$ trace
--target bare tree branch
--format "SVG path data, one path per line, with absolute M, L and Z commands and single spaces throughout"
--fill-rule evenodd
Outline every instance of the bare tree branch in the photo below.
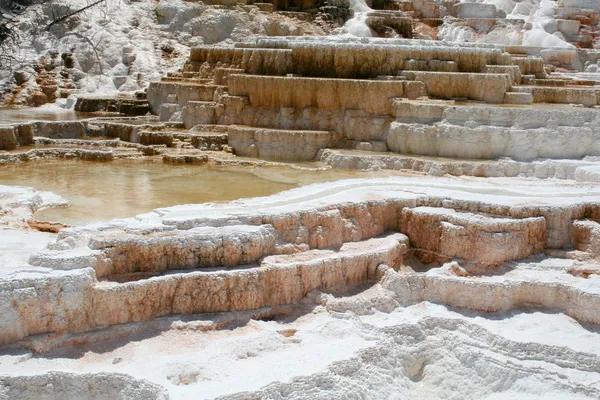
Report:
M 105 0 L 98 0 L 93 3 L 87 6 L 77 10 L 64 16 L 58 18 L 52 21 L 45 29 L 49 31 L 51 27 L 57 24 L 62 22 L 67 19 L 75 15 L 95 6 L 101 3 L 105 2 Z
M 104 74 L 101 59 L 99 54 L 97 50 L 97 46 L 100 44 L 101 40 L 97 41 L 99 42 L 95 44 L 92 42 L 92 40 L 98 32 L 93 35 L 91 39 L 86 36 L 80 34 L 78 33 L 72 32 L 66 34 L 65 37 L 68 36 L 74 36 L 84 41 L 90 45 L 96 56 L 96 58 L 99 68 L 100 72 L 98 86 L 100 83 L 101 78 L 105 75 Z

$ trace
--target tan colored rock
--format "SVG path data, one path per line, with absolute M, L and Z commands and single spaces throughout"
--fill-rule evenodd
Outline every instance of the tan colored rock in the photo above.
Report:
M 111 269 L 107 271 L 97 271 L 99 278 L 108 275 L 138 272 L 160 272 L 172 269 L 189 269 L 225 266 L 226 267 L 256 263 L 260 258 L 273 253 L 275 244 L 275 235 L 271 226 L 231 226 L 220 228 L 197 228 L 183 232 L 158 232 L 152 235 L 147 235 L 143 238 L 119 234 L 115 235 L 108 234 L 94 237 L 91 241 L 90 246 L 93 250 L 103 250 L 106 258 L 110 259 Z
M 0 126 L 0 150 L 12 150 L 18 147 L 19 143 L 18 144 L 18 139 L 13 126 Z
M 375 274 L 376 267 L 381 264 L 399 265 L 407 248 L 407 240 L 403 235 L 395 234 L 379 239 L 374 239 L 360 243 L 347 243 L 339 251 L 319 250 L 294 255 L 266 257 L 259 267 L 228 271 L 196 272 L 166 275 L 143 282 L 116 284 L 107 283 L 96 285 L 92 292 L 91 325 L 107 325 L 147 319 L 162 315 L 186 313 L 229 311 L 254 309 L 267 305 L 296 304 L 312 290 L 328 291 L 340 287 L 346 287 L 362 283 Z
M 319 150 L 329 147 L 335 147 L 339 141 L 338 136 L 335 132 L 317 131 L 282 130 L 253 128 L 233 125 L 228 130 L 228 143 L 234 150 L 237 155 L 242 156 L 256 157 L 261 159 L 279 161 L 311 161 L 315 159 Z
M 169 96 L 175 96 L 177 104 L 181 107 L 185 106 L 190 101 L 213 101 L 215 92 L 218 86 L 204 84 L 173 82 L 153 82 L 149 84 L 148 93 L 148 102 L 152 111 L 157 115 L 160 111 L 160 106 L 164 103 L 171 103 Z
M 402 232 L 409 236 L 412 246 L 433 253 L 434 258 L 438 257 L 450 259 L 455 258 L 461 258 L 474 263 L 485 263 L 498 264 L 506 261 L 522 259 L 534 254 L 542 252 L 545 247 L 546 239 L 546 224 L 544 218 L 528 218 L 520 220 L 477 215 L 469 213 L 461 213 L 451 209 L 424 207 L 407 208 L 402 211 Z M 426 253 L 425 258 L 431 258 Z
M 578 220 L 573 222 L 573 244 L 578 250 L 590 253 L 595 257 L 600 257 L 600 224 L 593 220 Z
M 48 102 L 48 98 L 44 93 L 40 91 L 36 91 L 29 96 L 28 101 L 29 104 L 34 107 L 39 107 L 47 103 Z
M 416 82 L 369 80 L 353 80 L 306 78 L 272 77 L 245 75 L 230 75 L 228 80 L 229 84 L 229 94 L 239 96 L 247 96 L 252 105 L 277 108 L 284 107 L 291 107 L 301 109 L 312 107 L 328 110 L 360 109 L 374 114 L 385 115 L 390 113 L 391 99 L 404 96 L 409 87 L 420 85 Z M 355 94 L 361 92 L 361 97 Z
M 442 99 L 461 98 L 484 101 L 491 103 L 503 103 L 505 94 L 510 87 L 511 80 L 511 76 L 506 74 L 466 73 L 426 72 L 421 71 L 417 72 L 404 72 L 404 75 L 410 78 L 424 83 L 429 96 Z

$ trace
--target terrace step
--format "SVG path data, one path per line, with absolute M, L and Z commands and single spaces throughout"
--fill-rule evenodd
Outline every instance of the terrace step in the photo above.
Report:
M 389 114 L 390 110 L 389 98 L 400 97 L 417 98 L 426 94 L 423 83 L 398 80 L 381 80 L 286 77 L 246 75 L 230 75 L 228 81 L 229 85 L 228 90 L 230 95 L 237 96 L 247 96 L 252 105 L 260 107 L 270 107 L 274 108 L 289 107 L 300 109 L 314 107 L 325 110 L 362 110 L 379 115 Z M 355 94 L 361 92 L 361 97 Z
M 600 257 L 600 223 L 593 220 L 577 220 L 573 222 L 573 239 L 576 249 L 580 251 L 589 253 L 594 257 Z
M 183 108 L 189 101 L 213 101 L 217 90 L 223 87 L 218 85 L 192 82 L 161 82 L 151 82 L 148 88 L 148 102 L 152 110 L 155 114 L 159 114 L 161 105 L 167 103 L 177 104 Z
M 522 259 L 534 254 L 544 251 L 546 240 L 546 220 L 542 217 L 538 217 L 519 219 L 461 212 L 446 208 L 426 207 L 406 208 L 402 211 L 402 232 L 410 238 L 411 245 L 421 251 L 417 252 L 423 262 L 429 262 L 436 261 L 445 262 L 455 258 L 463 259 L 470 263 L 481 264 L 498 264 L 508 261 Z
M 205 132 L 194 130 L 192 135 L 191 143 L 193 147 L 203 150 L 210 150 L 219 151 L 223 150 L 224 146 L 228 145 L 228 135 L 226 134 L 211 132 Z
M 533 56 L 516 56 L 511 57 L 512 63 L 520 68 L 522 75 L 533 75 L 537 78 L 545 78 L 544 61 L 541 57 Z
M 531 93 L 517 92 L 507 92 L 506 94 L 505 92 L 505 97 L 504 102 L 507 104 L 521 104 L 525 105 L 532 104 L 533 102 L 533 96 Z
M 109 264 L 96 267 L 96 274 L 100 278 L 110 275 L 116 275 L 136 273 L 160 273 L 170 270 L 208 268 L 220 266 L 227 267 L 256 263 L 263 257 L 274 252 L 276 233 L 270 225 L 235 225 L 220 227 L 199 227 L 183 231 L 168 231 L 149 235 L 121 234 L 115 235 L 108 233 L 94 237 L 90 242 L 91 251 L 102 251 L 109 260 Z
M 491 103 L 503 103 L 505 94 L 509 90 L 511 83 L 512 75 L 495 73 L 468 73 L 446 72 L 408 71 L 404 71 L 401 73 L 409 79 L 423 82 L 425 86 L 427 94 L 431 97 L 443 99 L 462 98 L 484 101 Z
M 188 101 L 182 110 L 181 117 L 185 127 L 189 129 L 200 124 L 212 124 L 216 123 L 217 117 L 217 110 L 218 106 L 217 102 L 211 101 Z
M 498 160 L 474 160 L 438 157 L 414 156 L 391 153 L 380 153 L 372 151 L 325 149 L 318 160 L 335 168 L 343 169 L 376 171 L 377 170 L 407 170 L 437 176 L 449 175 L 455 176 L 496 177 L 533 177 L 541 179 L 576 179 L 579 169 L 592 165 L 599 165 L 595 162 L 579 160 L 543 160 L 531 162 L 521 162 L 508 159 Z
M 458 105 L 429 102 L 393 101 L 397 120 L 391 123 L 386 139 L 390 151 L 407 154 L 450 157 L 466 159 L 495 159 L 510 157 L 518 161 L 529 161 L 546 158 L 555 159 L 582 159 L 583 157 L 600 155 L 600 146 L 597 141 L 600 136 L 600 114 L 595 110 L 564 108 L 502 107 L 492 107 L 484 105 Z
M 595 106 L 599 104 L 598 99 L 600 96 L 600 88 L 586 87 L 578 87 L 574 86 L 570 87 L 533 86 L 532 86 L 521 86 L 517 87 L 513 87 L 513 91 L 523 92 L 532 94 L 534 103 L 547 103 L 570 104 L 580 104 L 587 107 Z
M 311 161 L 315 159 L 319 150 L 330 147 L 336 147 L 341 138 L 337 132 L 324 131 L 273 129 L 235 125 L 231 125 L 227 127 L 228 143 L 234 150 L 237 155 L 277 161 Z
M 583 80 L 561 79 L 554 78 L 550 79 L 535 79 L 535 85 L 538 86 L 564 87 L 571 86 L 569 87 L 586 86 L 590 87 L 595 86 L 596 82 L 587 80 Z
M 212 84 L 214 80 L 210 79 L 201 79 L 193 77 L 163 77 L 160 82 L 171 82 L 187 84 L 187 83 L 194 84 Z
M 159 118 L 160 121 L 169 121 L 175 113 L 177 113 L 180 109 L 179 105 L 175 103 L 164 103 L 160 105 Z
M 404 62 L 411 59 L 453 61 L 461 72 L 479 72 L 487 65 L 508 64 L 499 48 L 480 46 L 476 47 L 464 46 L 457 51 L 446 45 L 421 41 L 410 43 L 399 41 L 387 41 L 375 46 L 357 43 L 331 42 L 323 41 L 316 43 L 308 41 L 279 39 L 277 41 L 267 40 L 257 42 L 260 47 L 268 43 L 269 48 L 222 48 L 207 46 L 192 48 L 190 59 L 197 62 L 220 63 L 227 65 L 236 65 L 251 74 L 272 75 L 298 74 L 307 77 L 322 77 L 356 79 L 363 78 L 370 78 L 381 75 L 392 75 L 403 68 Z
M 220 85 L 227 85 L 227 80 L 229 75 L 236 74 L 241 74 L 245 73 L 245 69 L 235 68 L 215 68 L 214 71 L 215 76 L 214 77 L 214 83 Z
M 175 142 L 184 141 L 190 141 L 195 136 L 186 130 L 179 130 L 168 128 L 169 129 L 164 129 L 142 130 L 137 134 L 138 142 L 143 145 L 165 145 L 168 147 L 174 147 Z
M 160 275 L 133 273 L 126 275 L 111 275 L 104 281 L 94 284 L 92 291 L 95 307 L 92 319 L 104 326 L 151 319 L 162 315 L 250 310 L 262 307 L 299 303 L 310 291 L 333 291 L 365 283 L 369 279 L 377 277 L 379 265 L 387 265 L 393 268 L 399 267 L 408 249 L 408 238 L 402 234 L 397 233 L 359 242 L 345 243 L 337 250 L 313 250 L 301 253 L 265 257 L 260 263 L 236 268 L 217 268 L 201 270 L 171 271 Z

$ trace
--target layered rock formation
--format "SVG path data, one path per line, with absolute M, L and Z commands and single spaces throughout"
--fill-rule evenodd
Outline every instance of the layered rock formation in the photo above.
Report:
M 443 180 L 392 179 L 376 181 L 348 181 L 296 190 L 269 198 L 222 206 L 183 206 L 108 224 L 62 230 L 55 245 L 31 257 L 30 263 L 51 272 L 45 280 L 10 278 L 3 294 L 12 308 L 6 310 L 5 321 L 11 321 L 2 340 L 7 343 L 32 335 L 51 332 L 79 332 L 110 325 L 143 320 L 170 314 L 243 310 L 298 302 L 311 291 L 349 287 L 380 276 L 389 268 L 398 270 L 411 265 L 407 250 L 426 264 L 459 260 L 465 275 L 492 272 L 508 261 L 524 259 L 532 255 L 569 248 L 585 239 L 572 228 L 577 221 L 596 215 L 596 193 L 564 185 L 564 197 L 543 203 L 540 197 L 523 202 L 527 190 L 543 192 L 553 187 L 515 187 L 505 195 L 484 196 L 478 201 L 468 200 L 469 190 Z M 435 285 L 463 285 L 465 277 L 448 275 L 400 275 L 412 289 L 398 294 L 401 298 L 412 301 L 436 298 Z M 503 300 L 477 304 L 460 295 L 444 301 L 483 310 L 511 308 L 522 301 L 531 302 L 537 294 L 531 294 L 528 300 L 510 300 L 520 286 L 500 285 L 497 289 L 508 291 Z M 573 285 L 575 277 L 566 272 L 568 260 L 564 272 L 553 278 L 559 286 L 551 287 L 525 280 L 522 285 L 539 285 L 539 290 L 583 290 Z M 586 311 L 586 300 L 565 308 L 557 303 L 539 303 L 547 307 L 558 307 L 577 318 L 596 323 L 595 313 Z M 474 290 L 486 290 L 495 280 L 480 279 Z M 431 279 L 422 290 L 417 281 Z M 29 286 L 38 294 L 32 298 L 28 297 Z M 53 308 L 50 315 L 42 310 L 47 307 Z
M 598 57 L 593 50 L 581 50 L 594 40 L 598 11 L 593 2 L 409 1 L 355 3 L 307 1 L 256 2 L 220 0 L 204 4 L 159 3 L 155 13 L 165 31 L 192 49 L 180 71 L 168 73 L 135 96 L 91 96 L 69 101 L 80 111 L 108 111 L 142 115 L 149 109 L 157 116 L 88 118 L 80 120 L 11 122 L 0 126 L 0 168 L 17 168 L 47 158 L 101 161 L 112 167 L 122 158 L 145 159 L 171 171 L 189 167 L 199 178 L 216 166 L 237 164 L 261 175 L 263 168 L 279 168 L 275 181 L 289 186 L 289 170 L 323 173 L 330 168 L 373 171 L 368 179 L 352 179 L 306 186 L 267 197 L 220 203 L 178 205 L 127 218 L 72 227 L 33 220 L 36 210 L 69 204 L 54 194 L 27 188 L 0 188 L 0 398 L 64 397 L 69 398 L 335 398 L 351 397 L 496 398 L 597 398 L 600 288 L 600 174 L 599 119 L 600 95 L 593 69 Z M 143 88 L 143 76 L 133 85 L 130 74 L 113 76 L 115 88 Z M 126 46 L 119 61 L 135 70 L 142 54 Z M 432 40 L 468 32 L 476 32 L 475 42 Z M 333 31 L 340 36 L 312 36 Z M 241 182 L 222 180 L 223 187 Z M 180 48 L 160 49 L 170 55 Z
M 190 60 L 180 72 L 150 86 L 148 96 L 151 109 L 165 121 L 182 121 L 186 127 L 208 132 L 217 131 L 231 137 L 231 148 L 240 155 L 287 161 L 315 159 L 317 150 L 333 148 L 384 151 L 425 156 L 494 160 L 509 157 L 517 162 L 510 172 L 494 172 L 498 175 L 542 174 L 531 161 L 566 158 L 575 160 L 598 155 L 595 146 L 596 111 L 564 107 L 573 104 L 595 109 L 598 103 L 598 91 L 592 82 L 548 75 L 545 66 L 550 60 L 531 55 L 532 49 L 521 46 L 505 46 L 474 43 L 458 47 L 452 43 L 420 40 L 392 39 L 334 39 L 305 37 L 277 39 L 266 38 L 232 48 L 199 47 L 192 50 Z M 575 169 L 588 165 L 573 161 L 561 174 L 573 178 Z M 307 149 L 306 154 L 297 154 L 284 149 Z M 580 57 L 573 53 L 569 63 L 581 63 Z M 247 134 L 241 139 L 240 132 L 262 132 L 259 136 Z M 505 103 L 500 109 L 489 104 Z M 581 138 L 574 142 L 569 135 L 576 135 Z

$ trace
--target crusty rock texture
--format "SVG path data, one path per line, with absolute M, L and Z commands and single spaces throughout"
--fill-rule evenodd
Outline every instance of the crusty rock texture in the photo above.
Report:
M 0 82 L 11 80 L 8 103 L 40 105 L 50 101 L 78 111 L 121 112 L 139 116 L 37 121 L 6 111 L 7 121 L 0 126 L 0 167 L 18 174 L 20 168 L 39 167 L 42 159 L 78 159 L 77 168 L 102 160 L 106 172 L 127 158 L 143 160 L 144 167 L 97 189 L 113 195 L 126 180 L 130 196 L 117 193 L 106 203 L 168 204 L 185 192 L 241 193 L 261 181 L 274 188 L 324 181 L 267 197 L 162 208 L 132 217 L 78 226 L 32 220 L 37 209 L 69 205 L 65 199 L 32 188 L 0 186 L 0 398 L 133 399 L 407 399 L 599 399 L 600 331 L 600 124 L 599 54 L 592 50 L 598 37 L 599 7 L 591 0 L 465 1 L 451 0 L 333 1 L 309 0 L 256 3 L 252 0 L 160 1 L 104 1 L 36 35 L 35 11 L 40 22 L 88 2 L 78 1 L 36 4 L 18 16 L 17 30 L 31 29 L 34 49 L 22 45 L 24 59 L 40 61 L 17 71 L 0 70 Z M 188 189 L 170 182 L 169 203 L 146 187 L 156 166 L 161 180 L 198 174 Z M 249 169 L 235 180 L 217 170 L 225 164 Z M 13 17 L 0 6 L 0 20 Z M 103 95 L 72 97 L 91 90 Z M 332 168 L 355 169 L 363 172 L 326 171 Z M 331 181 L 342 176 L 362 179 Z M 93 201 L 85 211 L 95 213 Z
M 409 208 L 402 210 L 402 231 L 410 237 L 412 246 L 425 252 L 424 258 L 442 257 L 447 259 L 460 258 L 481 263 L 501 263 L 507 261 L 522 259 L 534 254 L 542 252 L 545 246 L 546 238 L 546 225 L 544 217 L 518 219 L 496 218 L 468 213 L 460 213 L 451 209 L 424 207 Z
M 304 376 L 285 382 L 274 382 L 259 390 L 222 396 L 219 400 L 266 399 L 324 399 L 363 396 L 367 398 L 425 397 L 433 399 L 445 399 L 460 391 L 465 393 L 465 398 L 509 398 L 514 395 L 558 397 L 566 392 L 575 398 L 591 398 L 598 395 L 598 390 L 585 382 L 597 374 L 594 364 L 598 358 L 584 351 L 578 352 L 553 345 L 530 342 L 522 342 L 515 338 L 510 339 L 470 321 L 433 316 L 414 321 L 370 328 L 379 333 L 377 343 L 360 351 L 354 357 L 333 363 L 320 373 Z M 566 372 L 565 368 L 584 375 L 574 381 L 561 376 L 558 371 Z M 572 357 L 580 357 L 577 363 L 566 367 L 563 360 Z M 449 376 L 455 373 L 457 378 L 449 380 Z M 537 369 L 530 364 L 543 365 Z M 455 385 L 460 382 L 460 389 Z
M 0 377 L 0 399 L 39 399 L 43 398 L 80 399 L 104 399 L 108 398 L 121 400 L 132 399 L 140 400 L 144 399 L 165 400 L 169 398 L 168 394 L 164 388 L 146 381 L 133 379 L 127 375 L 111 374 L 75 374 L 60 372 L 52 372 L 47 374 L 17 377 Z
M 554 175 L 574 176 L 574 167 L 553 164 L 554 160 L 577 160 L 600 155 L 597 146 L 597 109 L 600 93 L 593 80 L 577 79 L 573 76 L 553 75 L 546 66 L 555 62 L 540 56 L 550 51 L 557 58 L 580 57 L 571 49 L 544 49 L 484 43 L 455 43 L 446 41 L 342 37 L 301 37 L 261 38 L 232 46 L 194 46 L 184 67 L 159 81 L 151 83 L 148 90 L 149 107 L 164 121 L 180 121 L 188 128 L 213 126 L 232 139 L 231 146 L 238 155 L 283 161 L 305 161 L 320 150 L 336 148 L 400 153 L 404 156 L 410 155 L 502 161 L 507 158 L 526 165 L 517 164 L 492 172 L 488 166 L 468 165 L 464 168 L 472 174 L 553 176 L 547 169 L 562 169 Z M 436 168 L 436 174 L 453 173 L 459 166 Z M 336 141 L 323 140 L 326 131 L 336 135 Z M 286 149 L 307 148 L 304 155 Z M 250 137 L 251 129 L 260 129 L 261 134 Z M 547 162 L 538 168 L 531 162 Z M 582 52 L 582 57 L 592 57 L 592 53 Z M 244 134 L 236 126 L 248 127 Z
M 600 322 L 596 314 L 585 310 L 597 299 L 593 289 L 574 285 L 576 278 L 567 272 L 572 265 L 564 264 L 564 272 L 554 277 L 552 285 L 515 277 L 521 283 L 508 285 L 483 278 L 469 284 L 464 277 L 472 273 L 501 271 L 506 262 L 525 259 L 551 249 L 567 249 L 582 238 L 573 227 L 577 220 L 598 215 L 596 192 L 564 183 L 562 198 L 544 200 L 543 194 L 553 187 L 546 185 L 514 186 L 504 194 L 480 195 L 478 200 L 472 200 L 469 185 L 459 185 L 445 179 L 397 178 L 363 181 L 343 181 L 297 189 L 267 198 L 221 205 L 183 206 L 160 210 L 131 219 L 60 230 L 55 244 L 30 257 L 30 263 L 44 271 L 42 277 L 14 275 L 5 278 L 2 295 L 5 299 L 3 342 L 8 343 L 36 334 L 80 332 L 111 325 L 144 320 L 170 314 L 246 310 L 267 306 L 297 303 L 312 290 L 334 290 L 359 284 L 382 275 L 377 270 L 381 264 L 398 271 L 408 264 L 409 248 L 424 263 L 457 260 L 462 266 L 450 268 L 449 275 L 406 275 L 406 283 L 411 289 L 396 292 L 407 301 L 433 300 L 483 310 L 505 310 L 518 305 L 536 303 L 561 310 L 588 322 Z M 468 294 L 471 290 L 488 291 L 496 285 L 500 297 Z M 556 290 L 566 296 L 581 295 L 558 301 Z M 482 184 L 482 194 L 491 189 Z M 518 273 L 518 268 L 503 279 Z
M 0 185 L 0 229 L 24 227 L 33 218 L 33 214 L 37 211 L 46 208 L 65 206 L 69 204 L 68 201 L 53 193 L 49 192 L 39 191 L 32 188 L 22 187 L 15 187 Z

